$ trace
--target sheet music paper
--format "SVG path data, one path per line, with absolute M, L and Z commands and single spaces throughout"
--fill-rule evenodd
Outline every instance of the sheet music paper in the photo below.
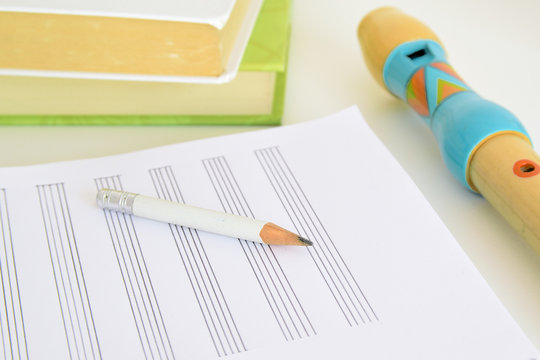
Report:
M 112 157 L 0 170 L 0 266 L 1 278 L 0 325 L 3 358 L 24 359 L 128 359 L 297 358 L 308 355 L 314 358 L 429 359 L 537 359 L 537 352 L 501 304 L 410 179 L 366 125 L 355 107 L 323 119 L 291 126 L 176 145 Z M 94 203 L 98 187 L 116 188 L 270 221 L 309 237 L 314 247 L 272 247 L 98 209 Z

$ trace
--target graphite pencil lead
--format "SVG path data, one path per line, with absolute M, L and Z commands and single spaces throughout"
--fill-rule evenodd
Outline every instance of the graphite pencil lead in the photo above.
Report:
M 298 241 L 299 241 L 303 244 L 301 245 L 308 246 L 312 246 L 313 244 L 314 243 L 310 240 L 301 236 L 298 236 Z

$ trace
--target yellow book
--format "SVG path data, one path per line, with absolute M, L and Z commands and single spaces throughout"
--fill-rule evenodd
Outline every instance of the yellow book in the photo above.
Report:
M 206 84 L 58 78 L 14 76 L 0 76 L 0 125 L 194 125 L 211 124 L 226 125 L 231 124 L 276 125 L 281 121 L 285 91 L 285 79 L 290 30 L 290 0 L 265 0 L 243 57 L 238 74 L 232 81 L 222 84 Z
M 199 82 L 225 82 L 234 78 L 261 4 L 262 0 L 207 0 L 203 2 L 188 0 L 132 0 L 127 7 L 125 2 L 105 0 L 57 0 L 46 2 L 38 0 L 4 0 L 0 6 L 0 62 L 0 74 L 15 75 L 124 80 Z

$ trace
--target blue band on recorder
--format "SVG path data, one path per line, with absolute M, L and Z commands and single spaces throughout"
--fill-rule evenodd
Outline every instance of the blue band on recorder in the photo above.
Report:
M 464 91 L 450 96 L 437 107 L 432 117 L 431 128 L 438 142 L 441 153 L 447 166 L 455 177 L 473 191 L 468 176 L 468 167 L 471 157 L 479 145 L 488 138 L 498 133 L 516 132 L 530 140 L 526 131 L 516 117 L 503 107 L 482 98 L 472 91 Z
M 406 101 L 416 112 L 420 114 L 431 128 L 438 142 L 444 160 L 453 175 L 469 189 L 474 190 L 468 180 L 468 168 L 471 157 L 479 145 L 488 138 L 498 133 L 513 132 L 530 140 L 527 133 L 517 118 L 507 110 L 496 104 L 483 99 L 470 89 L 447 62 L 444 51 L 438 43 L 432 40 L 420 40 L 404 43 L 393 50 L 387 58 L 383 70 L 383 79 L 387 87 L 392 93 Z
M 383 80 L 389 91 L 402 99 L 406 102 L 406 86 L 412 76 L 421 68 L 433 62 L 446 61 L 446 55 L 442 47 L 436 42 L 432 40 L 417 40 L 419 41 L 407 42 L 402 44 L 397 47 L 390 53 L 385 62 L 383 70 Z

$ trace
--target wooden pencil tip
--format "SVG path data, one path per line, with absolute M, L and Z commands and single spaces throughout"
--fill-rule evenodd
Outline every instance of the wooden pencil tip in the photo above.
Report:
M 281 245 L 304 246 L 311 246 L 313 243 L 309 240 L 292 232 L 272 223 L 266 223 L 262 228 L 259 235 L 262 241 L 267 244 L 272 245 Z
M 312 246 L 313 244 L 314 243 L 310 240 L 301 236 L 298 236 L 298 239 L 301 243 L 301 245 L 306 246 Z

